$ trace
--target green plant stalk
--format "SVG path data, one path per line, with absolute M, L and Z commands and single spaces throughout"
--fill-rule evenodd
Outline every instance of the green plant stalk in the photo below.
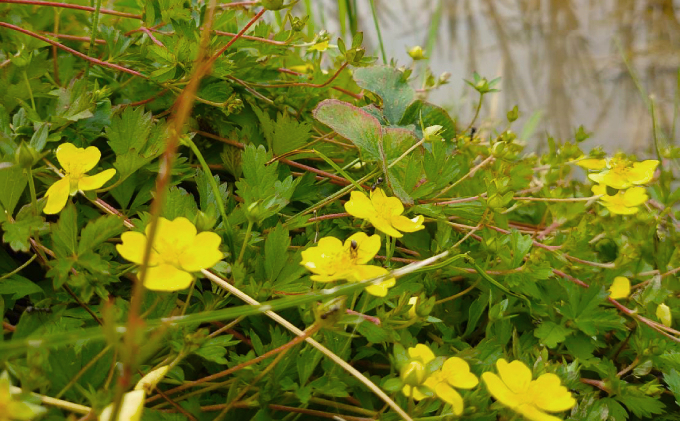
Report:
M 0 281 L 1 281 L 10 277 L 18 273 L 25 268 L 39 256 L 35 254 L 34 254 L 24 263 L 10 272 L 7 273 L 1 276 L 0 277 Z
M 252 229 L 254 223 L 251 219 L 248 223 L 248 224 L 243 243 L 241 247 L 237 262 L 242 262 L 247 245 L 251 235 Z
M 88 56 L 90 56 L 94 50 L 95 43 L 97 32 L 99 18 L 102 0 L 95 0 L 95 10 L 93 16 L 93 21 L 91 29 L 91 34 L 88 51 Z M 91 61 L 88 61 L 85 71 L 84 77 L 87 79 L 91 65 Z
M 181 142 L 189 146 L 198 159 L 202 169 L 208 177 L 208 181 L 218 206 L 218 210 L 222 219 L 222 224 L 224 228 L 227 246 L 232 254 L 235 252 L 234 235 L 232 226 L 229 224 L 228 219 L 223 201 L 222 202 L 218 184 L 214 178 L 209 166 L 205 160 L 202 154 L 192 139 L 188 137 L 184 137 Z
M 183 306 L 181 313 L 181 315 L 185 315 L 192 297 L 195 288 L 196 280 L 195 278 L 191 283 L 189 291 L 187 295 L 186 300 Z
M 363 189 L 358 183 L 341 168 L 334 162 L 324 154 L 317 150 L 313 149 L 312 152 L 320 157 L 328 164 L 338 173 L 344 177 L 349 181 L 350 181 L 352 185 L 359 190 Z
M 464 133 L 468 132 L 471 129 L 478 117 L 482 106 L 484 97 L 484 93 L 480 93 L 480 96 L 477 108 L 473 117 L 466 129 L 462 132 Z
M 29 188 L 31 199 L 36 215 L 39 215 L 39 211 L 37 202 L 37 198 L 35 185 L 34 180 L 32 167 L 27 169 L 28 175 L 28 180 Z
M 382 60 L 383 64 L 387 64 L 386 54 L 379 24 L 379 20 L 377 15 L 377 11 L 374 0 L 370 0 L 371 9 L 372 13 L 373 20 L 377 35 L 381 52 Z
M 22 71 L 22 72 L 24 80 L 28 90 L 32 108 L 35 112 L 36 111 L 36 107 L 34 98 L 30 84 L 27 74 L 25 70 Z

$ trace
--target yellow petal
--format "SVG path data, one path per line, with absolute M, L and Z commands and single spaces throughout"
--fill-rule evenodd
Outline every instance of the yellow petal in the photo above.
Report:
M 551 412 L 560 412 L 570 409 L 576 405 L 576 402 L 567 388 L 562 385 L 559 377 L 552 373 L 547 373 L 542 375 L 536 380 L 532 384 L 529 390 L 529 394 L 534 397 L 533 401 L 536 407 L 544 411 Z
M 462 389 L 471 389 L 477 386 L 478 382 L 479 382 L 477 376 L 470 372 L 470 367 L 466 361 L 458 357 L 451 357 L 444 362 L 441 370 L 445 373 L 447 381 L 451 386 Z
M 645 188 L 643 187 L 632 187 L 623 192 L 623 200 L 626 206 L 631 207 L 638 206 L 646 202 L 648 199 Z
M 99 149 L 93 146 L 84 149 L 82 148 L 78 148 L 74 145 L 70 143 L 64 143 L 59 146 L 56 151 L 57 158 L 60 164 L 67 174 L 73 175 L 75 177 L 80 177 L 81 175 L 94 168 L 99 161 L 101 156 Z
M 316 274 L 321 275 L 334 275 L 337 271 L 337 260 L 344 252 L 344 248 L 342 242 L 338 239 L 334 237 L 324 237 L 319 240 L 317 246 L 309 248 L 301 253 L 302 258 L 301 263 L 306 268 Z
M 605 168 L 606 166 L 606 160 L 602 159 L 585 159 L 578 161 L 575 163 L 583 168 L 590 170 L 601 170 Z
M 174 253 L 178 255 L 183 252 L 194 243 L 196 236 L 196 226 L 184 217 L 180 216 L 170 221 L 162 217 L 158 218 L 158 227 L 156 230 L 156 237 L 154 241 L 154 246 L 160 254 Z M 149 236 L 151 224 L 146 227 L 146 235 Z
M 613 214 L 626 215 L 636 214 L 639 209 L 636 207 L 629 207 L 619 203 L 609 204 L 604 202 L 604 206 Z
M 137 383 L 134 388 L 134 390 L 143 390 L 147 393 L 150 393 L 155 387 L 165 376 L 170 369 L 170 365 L 164 365 L 148 373 L 141 378 Z
M 464 403 L 463 399 L 459 393 L 446 383 L 438 383 L 434 390 L 435 394 L 441 399 L 452 406 L 453 411 L 455 415 L 459 416 L 463 414 L 464 407 Z
M 606 186 L 602 184 L 596 184 L 591 187 L 591 191 L 592 191 L 594 195 L 602 196 L 606 196 L 608 195 Z
M 414 296 L 409 299 L 408 303 L 411 307 L 409 308 L 408 313 L 409 318 L 416 318 L 417 316 L 416 309 L 417 311 L 417 303 L 419 298 L 418 296 Z
M 395 197 L 390 197 L 386 196 L 381 188 L 377 188 L 371 192 L 371 201 L 378 215 L 386 219 L 390 219 L 391 216 L 401 215 L 404 211 L 403 205 L 399 199 Z
M 85 191 L 94 190 L 100 188 L 107 182 L 115 175 L 116 171 L 115 169 L 108 169 L 92 176 L 85 176 L 81 178 L 78 182 L 78 189 Z
M 378 252 L 380 248 L 380 237 L 376 235 L 369 236 L 362 232 L 358 232 L 349 237 L 344 244 L 344 248 L 349 249 L 352 245 L 352 241 L 356 242 L 357 248 L 353 253 L 354 253 L 355 258 L 353 259 L 356 264 L 364 264 L 371 260 Z
M 499 376 L 490 372 L 483 372 L 482 378 L 489 392 L 497 401 L 510 408 L 517 407 L 521 403 L 516 394 L 512 392 Z
M 630 282 L 628 278 L 621 276 L 617 276 L 619 277 L 615 277 L 611 286 L 609 289 L 610 293 L 610 298 L 615 299 L 627 298 L 631 290 L 630 286 Z
M 160 265 L 148 268 L 144 285 L 148 289 L 158 291 L 175 291 L 185 289 L 189 287 L 194 277 L 189 273 L 168 264 L 160 264 Z
M 529 421 L 562 421 L 562 419 L 552 415 L 546 413 L 540 410 L 534 406 L 529 404 L 523 404 L 513 409 L 516 411 L 516 412 L 524 416 L 525 419 Z
M 391 226 L 391 222 L 387 220 L 380 216 L 375 217 L 368 219 L 374 227 L 378 230 L 392 237 L 400 238 L 403 237 L 403 234 Z
M 411 359 L 418 360 L 425 364 L 429 363 L 431 361 L 435 358 L 434 354 L 428 346 L 423 344 L 418 344 L 414 347 L 408 347 L 408 353 Z
M 148 238 L 143 234 L 138 232 L 130 231 L 122 234 L 121 237 L 122 243 L 117 245 L 116 248 L 120 255 L 128 261 L 138 264 L 142 264 L 144 252 Z M 158 254 L 152 248 L 149 263 L 151 265 L 156 265 L 158 261 Z
M 637 162 L 633 164 L 631 169 L 628 171 L 628 175 L 629 181 L 633 184 L 638 185 L 645 184 L 649 182 L 653 179 L 655 171 L 660 162 L 656 160 L 646 160 L 641 162 Z
M 497 361 L 497 369 L 502 380 L 513 393 L 525 393 L 532 379 L 532 375 L 531 371 L 524 363 L 519 360 L 515 360 L 510 363 L 509 364 L 502 358 Z
M 419 215 L 411 219 L 401 215 L 392 217 L 391 222 L 392 226 L 396 229 L 403 232 L 413 232 L 418 231 L 424 229 L 423 223 L 425 218 L 421 215 Z
M 657 317 L 665 326 L 670 327 L 672 326 L 672 315 L 670 309 L 667 305 L 663 304 L 659 304 L 656 311 L 656 315 Z
M 417 388 L 409 386 L 410 385 L 404 385 L 402 389 L 402 393 L 406 396 L 408 397 L 412 396 L 416 401 L 419 401 L 428 397 L 429 396 L 422 394 Z
M 362 192 L 356 191 L 351 192 L 350 200 L 346 202 L 344 206 L 346 211 L 351 215 L 357 218 L 364 219 L 368 219 L 375 216 L 376 212 L 372 204 L 370 199 Z
M 69 196 L 70 190 L 70 180 L 68 176 L 66 176 L 57 181 L 49 187 L 45 195 L 47 198 L 47 202 L 43 210 L 44 214 L 55 214 L 60 212 L 65 206 Z
M 133 391 L 126 393 L 123 398 L 120 410 L 117 417 L 117 421 L 139 421 L 141 417 L 144 408 L 145 394 L 144 390 L 133 390 Z M 104 409 L 99 417 L 99 421 L 111 421 L 113 410 L 113 404 L 110 404 Z
M 308 46 L 308 51 L 312 51 L 316 50 L 321 52 L 327 50 L 327 49 L 329 45 L 329 41 L 324 41 L 315 44 L 309 47 Z
M 378 266 L 366 265 L 358 265 L 351 268 L 351 276 L 350 281 L 353 281 L 357 282 L 385 275 L 390 272 L 386 269 Z M 389 278 L 376 285 L 368 285 L 365 289 L 369 294 L 382 297 L 386 296 L 389 288 L 395 285 L 396 281 L 395 278 Z
M 193 243 L 186 248 L 179 258 L 179 264 L 186 272 L 195 272 L 212 267 L 222 259 L 223 255 L 219 248 L 221 242 L 221 238 L 218 234 L 211 232 L 202 232 L 194 237 Z

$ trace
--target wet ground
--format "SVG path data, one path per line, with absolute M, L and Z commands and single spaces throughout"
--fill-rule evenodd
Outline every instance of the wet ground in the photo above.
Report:
M 545 151 L 547 133 L 561 139 L 568 139 L 582 123 L 593 135 L 585 144 L 586 150 L 600 144 L 609 152 L 621 149 L 644 156 L 652 153 L 652 120 L 650 114 L 650 96 L 658 119 L 658 134 L 662 141 L 673 141 L 674 115 L 680 64 L 680 1 L 662 0 L 375 0 L 387 57 L 395 57 L 400 64 L 411 64 L 406 49 L 415 45 L 428 46 L 428 40 L 434 42 L 425 50 L 435 76 L 447 71 L 452 74 L 449 84 L 432 93 L 429 100 L 449 108 L 466 125 L 473 114 L 478 96 L 463 82 L 476 71 L 490 79 L 501 75 L 501 92 L 490 96 L 484 105 L 482 115 L 497 121 L 516 103 L 523 116 L 515 127 L 519 130 L 533 119 L 536 129 L 525 137 L 532 148 Z M 369 0 L 348 0 L 356 5 L 358 28 L 364 31 L 367 44 L 375 56 L 380 54 Z M 317 21 L 323 13 L 325 26 L 337 36 L 339 32 L 337 2 L 346 0 L 327 0 L 312 5 Z

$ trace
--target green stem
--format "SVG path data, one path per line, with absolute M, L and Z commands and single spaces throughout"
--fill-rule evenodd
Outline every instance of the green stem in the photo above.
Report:
M 1 281 L 10 277 L 18 273 L 26 267 L 34 260 L 36 259 L 38 255 L 34 254 L 30 259 L 20 266 L 9 272 L 1 276 L 0 277 L 0 281 Z
M 91 36 L 88 51 L 88 56 L 90 56 L 94 50 L 95 43 L 97 32 L 99 17 L 101 6 L 101 0 L 96 0 L 95 9 L 93 17 L 93 21 L 91 31 Z M 91 61 L 87 61 L 87 66 L 85 70 L 85 78 L 89 77 L 88 76 L 91 65 Z M 113 415 L 117 415 L 115 412 Z
M 21 73 L 23 73 L 23 77 L 27 87 L 29 94 L 31 102 L 32 108 L 35 112 L 36 108 L 34 98 L 30 84 L 26 71 L 25 70 Z
M 483 92 L 480 96 L 479 102 L 475 113 L 472 120 L 471 121 L 465 130 L 464 133 L 469 131 L 472 127 L 479 115 L 482 105 L 484 96 Z
M 193 292 L 195 288 L 196 280 L 194 279 L 191 284 L 190 287 L 187 297 L 182 309 L 181 316 L 185 315 L 189 305 Z
M 28 168 L 28 176 L 29 174 L 28 181 L 32 204 L 33 204 L 36 215 L 39 215 L 39 211 L 38 207 L 37 200 L 35 185 L 33 175 L 32 168 Z
M 221 216 L 226 238 L 226 244 L 232 254 L 235 252 L 234 235 L 232 226 L 229 223 L 224 204 L 222 200 L 220 191 L 216 181 L 214 178 L 210 169 L 202 154 L 194 142 L 190 138 L 186 137 L 182 139 L 182 143 L 188 146 L 196 156 L 204 172 L 208 178 L 208 182 L 215 197 L 215 201 Z
M 382 37 L 380 29 L 379 22 L 376 9 L 374 0 L 370 0 L 370 2 L 374 24 L 378 38 L 383 64 L 387 64 L 386 55 Z
M 239 255 L 237 262 L 241 262 L 243 258 L 247 244 L 251 235 L 252 229 L 254 223 L 253 221 L 249 221 L 244 239 Z

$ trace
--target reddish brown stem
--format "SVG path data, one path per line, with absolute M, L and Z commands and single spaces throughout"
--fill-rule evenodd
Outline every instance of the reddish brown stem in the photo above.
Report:
M 278 46 L 286 46 L 289 44 L 283 41 L 278 41 L 265 38 L 258 37 L 252 36 L 242 35 L 241 38 L 254 41 L 265 43 Z M 213 32 L 218 35 L 225 36 L 235 37 L 239 34 L 224 31 L 214 30 Z
M 308 337 L 317 331 L 319 327 L 315 326 L 307 330 L 304 335 L 297 336 L 286 344 L 271 350 L 257 357 L 220 372 L 205 377 L 198 380 L 186 383 L 182 385 L 166 391 L 166 395 L 174 394 L 181 391 L 201 384 L 210 381 L 222 378 L 244 368 L 257 363 L 277 354 L 282 351 L 304 341 Z M 151 397 L 146 400 L 146 403 L 150 403 L 161 398 L 157 395 Z
M 32 0 L 0 0 L 0 3 L 6 3 L 21 4 L 53 7 L 66 8 L 91 12 L 95 12 L 97 10 L 93 7 L 65 3 L 44 1 Z M 142 15 L 138 15 L 107 9 L 99 9 L 100 14 L 105 14 L 128 18 L 141 20 L 143 19 Z
M 168 89 L 164 89 L 158 93 L 147 99 L 135 102 L 128 104 L 120 104 L 125 107 L 130 106 L 138 106 L 146 104 L 152 102 L 161 96 L 168 92 Z
M 88 56 L 84 54 L 38 34 L 14 25 L 4 22 L 0 22 L 0 27 L 5 27 L 25 34 L 38 39 L 77 56 L 78 57 L 98 65 L 114 69 L 146 79 L 146 76 L 138 72 L 116 64 L 110 63 L 94 58 Z M 1 3 L 4 0 L 0 0 Z
M 348 64 L 348 62 L 344 62 L 340 67 L 327 81 L 321 84 L 315 84 L 303 82 L 294 82 L 275 85 L 257 84 L 253 86 L 256 86 L 266 88 L 277 88 L 297 86 L 306 87 L 318 88 L 322 88 L 326 86 L 335 80 Z
M 83 36 L 79 36 L 64 34 L 46 32 L 42 32 L 42 34 L 65 40 L 84 42 L 88 43 L 90 41 L 90 37 Z M 95 39 L 95 43 L 101 45 L 106 44 L 106 41 L 102 39 Z M 57 48 L 55 45 L 53 48 Z

